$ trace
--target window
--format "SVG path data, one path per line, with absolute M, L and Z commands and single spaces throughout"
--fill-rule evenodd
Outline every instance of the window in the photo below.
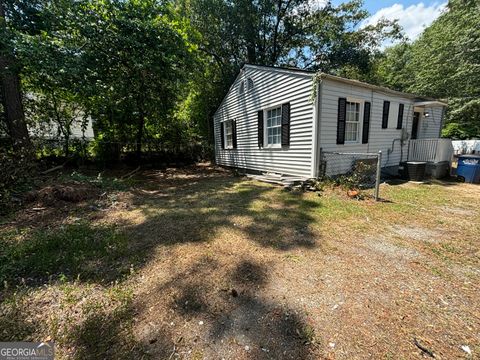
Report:
M 266 124 L 265 128 L 266 140 L 266 147 L 274 147 L 281 146 L 281 126 L 282 110 L 281 106 L 276 108 L 270 109 L 266 111 Z
M 253 82 L 252 78 L 249 77 L 247 80 L 247 91 L 251 91 L 252 90 L 254 86 L 254 82 Z
M 345 140 L 347 142 L 357 142 L 358 140 L 359 127 L 360 109 L 360 103 L 354 102 L 346 102 L 346 107 Z
M 224 123 L 225 135 L 225 148 L 229 149 L 233 148 L 233 122 L 231 121 L 227 121 Z
M 246 80 L 242 80 L 239 85 L 238 90 L 239 94 L 242 95 L 246 92 L 252 91 L 254 86 L 254 82 L 253 82 L 252 78 L 248 77 Z

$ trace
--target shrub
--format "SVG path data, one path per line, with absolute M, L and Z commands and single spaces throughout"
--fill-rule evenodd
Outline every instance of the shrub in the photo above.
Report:
M 29 188 L 35 168 L 34 163 L 24 154 L 16 154 L 10 149 L 4 151 L 0 151 L 0 214 L 4 214 L 8 213 L 17 199 L 17 195 L 25 191 Z
M 349 190 L 358 189 L 364 189 L 368 188 L 373 187 L 375 183 L 376 169 L 376 162 L 360 160 L 355 163 L 355 164 L 352 170 L 348 173 L 340 176 L 335 179 L 336 183 L 341 186 Z

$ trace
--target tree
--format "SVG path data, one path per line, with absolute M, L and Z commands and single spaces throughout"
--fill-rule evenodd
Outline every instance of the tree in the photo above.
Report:
M 480 98 L 451 98 L 449 101 L 449 107 L 446 119 L 446 125 L 442 131 L 442 136 L 455 139 L 462 139 L 480 138 Z
M 427 28 L 419 38 L 411 44 L 401 44 L 386 50 L 383 56 L 378 60 L 376 77 L 380 83 L 401 90 L 435 98 L 447 99 L 449 104 L 446 115 L 446 128 L 442 131 L 443 136 L 458 138 L 480 137 L 480 2 L 473 0 L 450 0 L 444 13 Z
M 400 91 L 406 91 L 413 84 L 414 80 L 409 65 L 411 58 L 411 49 L 412 45 L 406 41 L 400 43 L 385 49 L 383 53 L 375 55 L 375 56 L 372 60 L 373 64 L 372 68 L 372 72 L 369 76 L 371 82 L 375 83 Z
M 377 24 L 363 26 L 362 22 L 368 18 L 369 13 L 362 8 L 363 2 L 359 0 L 354 0 L 335 6 L 329 1 L 320 9 L 312 13 L 307 19 L 306 28 L 311 32 L 305 38 L 305 43 L 297 52 L 306 67 L 347 77 L 365 79 L 371 71 L 373 57 L 379 52 L 380 45 L 387 39 L 401 39 L 402 35 L 400 27 L 396 21 L 381 20 Z
M 409 66 L 412 70 L 415 69 L 414 77 L 416 81 L 408 88 L 412 91 L 439 98 L 447 98 L 450 103 L 446 119 L 447 123 L 456 124 L 469 137 L 480 137 L 480 100 L 480 37 L 480 2 L 472 0 L 452 0 L 448 2 L 447 11 L 436 20 L 412 46 L 412 60 Z M 445 131 L 444 135 L 456 135 Z
M 32 157 L 32 148 L 27 127 L 26 125 L 22 102 L 22 95 L 19 74 L 19 65 L 16 61 L 10 41 L 12 37 L 11 32 L 7 25 L 6 6 L 4 0 L 0 0 L 0 99 L 2 103 L 4 115 L 2 117 L 6 124 L 8 134 L 12 140 L 13 147 L 18 156 Z
M 82 0 L 54 2 L 43 7 L 44 16 L 50 19 L 47 29 L 39 34 L 22 36 L 18 50 L 25 62 L 25 80 L 32 92 L 37 94 L 52 121 L 56 121 L 61 128 L 66 130 L 70 120 L 58 115 L 66 115 L 67 103 L 75 107 L 81 106 L 82 111 L 93 118 L 99 141 L 113 144 L 117 150 L 124 145 L 134 144 L 136 152 L 139 157 L 145 138 L 162 140 L 171 125 L 176 129 L 174 113 L 186 82 L 194 68 L 195 58 L 195 47 L 189 42 L 188 25 L 174 14 L 169 4 L 152 0 L 108 1 L 96 1 Z M 68 139 L 69 131 L 62 131 L 63 138 Z
M 111 130 L 121 132 L 124 139 L 135 142 L 137 155 L 140 154 L 142 142 L 146 134 L 153 137 L 162 133 L 162 128 L 168 125 L 185 81 L 191 72 L 194 60 L 194 47 L 188 43 L 185 23 L 175 17 L 167 3 L 163 4 L 156 1 L 132 1 L 121 2 L 89 2 L 84 4 L 80 10 L 81 15 L 77 24 L 80 36 L 78 40 L 82 47 L 82 65 L 87 71 L 86 95 L 88 99 L 88 104 L 99 123 L 106 121 L 110 128 L 109 133 L 114 136 Z
M 375 25 L 359 26 L 369 15 L 367 11 L 362 9 L 363 1 L 355 0 L 335 6 L 329 1 L 321 5 L 316 5 L 306 0 L 236 0 L 229 2 L 221 0 L 189 0 L 184 7 L 190 7 L 190 11 L 185 10 L 196 28 L 202 35 L 203 44 L 202 49 L 222 65 L 232 62 L 238 65 L 244 62 L 266 65 L 275 65 L 288 64 L 303 67 L 320 67 L 325 71 L 335 70 L 340 66 L 347 64 L 360 63 L 387 38 L 396 38 L 400 36 L 400 29 L 397 23 L 384 20 Z M 360 54 L 362 59 L 357 59 Z
M 75 125 L 78 128 L 85 128 L 88 120 L 84 108 L 80 103 L 79 99 L 70 93 L 64 91 L 60 88 L 50 88 L 49 92 L 45 88 L 43 92 L 36 92 L 34 96 L 29 102 L 29 114 L 31 119 L 37 130 L 47 129 L 50 136 L 56 131 L 56 137 L 62 140 L 63 144 L 63 152 L 66 157 L 70 157 L 70 149 L 73 129 Z

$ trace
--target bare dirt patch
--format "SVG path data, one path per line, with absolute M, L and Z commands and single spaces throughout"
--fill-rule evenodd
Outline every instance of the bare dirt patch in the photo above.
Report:
M 418 226 L 404 226 L 396 225 L 391 227 L 391 230 L 394 234 L 414 240 L 420 241 L 431 242 L 437 242 L 441 234 L 440 232 L 422 227 Z
M 476 212 L 474 210 L 462 208 L 451 206 L 444 206 L 439 208 L 442 211 L 448 214 L 449 215 L 454 216 L 469 217 L 474 216 Z
M 368 237 L 364 239 L 365 243 L 370 250 L 377 252 L 386 256 L 394 258 L 398 260 L 411 260 L 416 258 L 421 255 L 415 250 L 411 248 L 407 248 L 392 244 L 390 239 L 385 236 L 379 236 L 377 237 Z

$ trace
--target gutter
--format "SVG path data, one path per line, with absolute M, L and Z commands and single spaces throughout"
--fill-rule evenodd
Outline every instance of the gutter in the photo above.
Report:
M 448 106 L 448 104 L 444 102 L 436 100 L 432 100 L 428 101 L 424 101 L 416 102 L 415 101 L 414 106 L 418 106 L 422 107 L 422 106 L 426 107 L 431 106 Z

